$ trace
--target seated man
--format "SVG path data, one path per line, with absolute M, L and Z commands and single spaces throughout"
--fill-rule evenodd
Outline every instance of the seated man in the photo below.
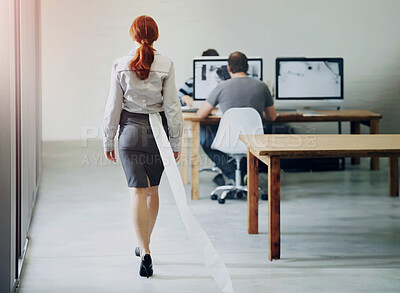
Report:
M 187 105 L 191 107 L 193 104 L 193 77 L 190 77 L 185 83 L 179 90 L 178 93 L 179 98 L 182 106 Z M 219 56 L 218 52 L 214 49 L 208 49 L 202 53 L 202 56 Z
M 231 79 L 221 82 L 210 94 L 202 106 L 197 112 L 198 117 L 203 118 L 207 117 L 218 104 L 222 114 L 230 108 L 247 107 L 251 107 L 258 111 L 261 117 L 269 121 L 274 121 L 276 118 L 276 112 L 273 104 L 273 100 L 270 92 L 267 86 L 264 82 L 248 77 L 247 78 L 248 64 L 247 56 L 240 52 L 235 52 L 229 55 L 228 64 L 228 69 Z M 202 145 L 203 149 L 208 156 L 222 171 L 225 176 L 234 180 L 235 176 L 235 161 L 228 155 L 217 150 L 211 149 L 211 145 L 214 139 L 218 127 L 209 125 L 205 132 L 205 140 Z M 241 164 L 242 176 L 246 171 L 246 160 L 242 160 Z

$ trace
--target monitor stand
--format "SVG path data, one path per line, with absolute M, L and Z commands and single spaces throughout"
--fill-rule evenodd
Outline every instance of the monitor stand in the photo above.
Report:
M 301 114 L 317 114 L 317 111 L 316 113 L 315 108 L 309 107 L 300 107 L 296 109 L 296 113 Z
M 315 114 L 320 114 L 316 111 L 321 110 L 340 110 L 340 107 L 299 107 L 296 109 L 296 113 L 301 114 L 310 114 L 308 115 Z
M 328 110 L 336 110 L 342 106 L 343 100 L 295 100 L 275 99 L 274 103 L 276 110 L 291 111 L 307 111 Z

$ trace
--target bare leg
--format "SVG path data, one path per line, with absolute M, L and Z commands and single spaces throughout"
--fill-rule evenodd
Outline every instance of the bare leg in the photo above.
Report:
M 141 255 L 146 254 L 150 254 L 150 250 L 149 247 L 150 243 L 150 239 L 158 214 L 159 209 L 159 205 L 158 186 L 153 186 L 148 188 L 130 188 L 131 196 L 131 205 L 132 215 L 134 226 L 138 240 L 140 249 Z M 149 179 L 147 177 L 148 185 L 149 187 L 150 185 Z M 147 228 L 147 233 L 144 232 L 146 226 Z
M 150 254 L 149 243 L 149 214 L 147 204 L 148 188 L 129 188 L 130 192 L 130 203 L 134 228 L 136 233 L 138 242 L 140 249 L 141 254 Z
M 159 201 L 158 190 L 158 186 L 153 186 L 148 188 L 147 204 L 148 210 L 148 229 L 149 241 L 156 221 L 159 209 Z

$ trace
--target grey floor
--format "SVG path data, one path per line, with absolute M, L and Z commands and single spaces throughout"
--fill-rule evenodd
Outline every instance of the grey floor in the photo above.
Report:
M 214 186 L 211 182 L 212 174 L 201 173 L 200 201 L 188 201 L 192 212 L 205 230 L 228 268 L 235 292 L 400 292 L 400 199 L 388 197 L 387 159 L 382 158 L 380 171 L 369 171 L 369 159 L 363 159 L 360 166 L 347 165 L 345 171 L 304 173 L 283 173 L 281 195 L 282 260 L 271 262 L 267 261 L 267 201 L 260 201 L 260 235 L 247 235 L 247 219 L 246 200 L 228 200 L 224 206 L 209 199 L 209 193 Z M 100 142 L 91 142 L 88 147 L 82 147 L 80 142 L 45 142 L 43 146 L 43 175 L 30 230 L 30 241 L 19 292 L 218 292 L 217 286 L 202 264 L 202 260 L 194 249 L 181 221 L 166 178 L 162 180 L 160 187 L 160 214 L 153 234 L 151 247 L 155 272 L 154 278 L 146 279 L 138 277 L 139 259 L 132 255 L 136 242 L 132 227 L 129 208 L 129 197 L 122 168 L 119 164 L 113 166 L 104 159 Z

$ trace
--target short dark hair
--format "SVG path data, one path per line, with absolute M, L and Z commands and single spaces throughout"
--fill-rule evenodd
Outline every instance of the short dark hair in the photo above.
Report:
M 202 54 L 202 56 L 219 56 L 218 52 L 214 49 L 209 49 L 205 51 Z
M 232 73 L 243 72 L 247 73 L 248 69 L 248 60 L 245 54 L 242 53 L 237 51 L 238 52 L 235 52 L 231 53 L 228 59 L 228 64 Z

